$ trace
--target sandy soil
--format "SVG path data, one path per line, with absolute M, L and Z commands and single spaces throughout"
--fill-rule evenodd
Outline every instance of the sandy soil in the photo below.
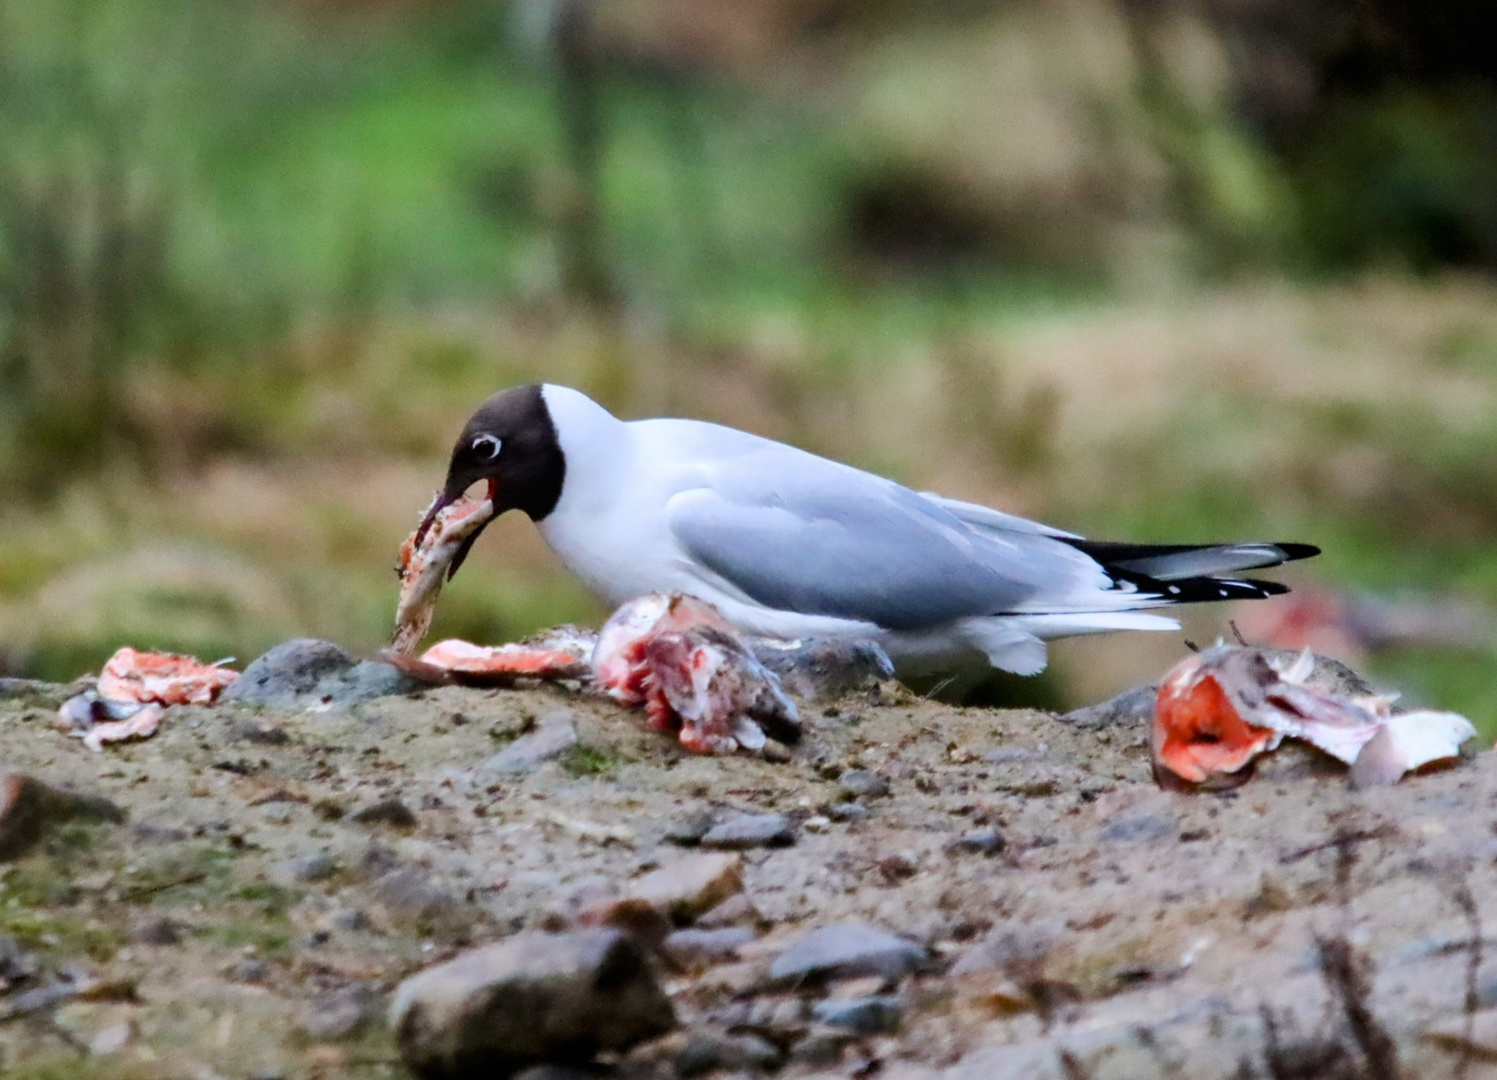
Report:
M 937 969 L 902 984 L 903 1029 L 854 1041 L 829 1065 L 790 1059 L 780 1075 L 1192 1077 L 1269 1074 L 1263 1009 L 1275 1010 L 1280 1076 L 1374 1076 L 1347 1017 L 1392 1034 L 1405 1076 L 1454 1076 L 1471 964 L 1479 1005 L 1493 996 L 1457 897 L 1468 886 L 1480 916 L 1497 884 L 1497 759 L 1488 754 L 1387 790 L 1350 792 L 1340 772 L 1289 753 L 1230 796 L 1170 796 L 1153 787 L 1141 729 L 1078 728 L 1041 713 L 941 707 L 890 687 L 807 712 L 808 736 L 787 761 L 690 757 L 634 715 L 558 688 L 490 691 L 446 688 L 332 712 L 288 713 L 237 706 L 173 709 L 157 737 L 94 755 L 50 726 L 57 688 L 0 696 L 2 767 L 107 796 L 129 811 L 125 826 L 65 824 L 31 855 L 0 867 L 0 925 L 48 974 L 83 968 L 104 980 L 91 997 L 0 1021 L 0 1072 L 20 1077 L 404 1077 L 380 1009 L 395 984 L 421 967 L 522 927 L 559 927 L 636 877 L 681 856 L 666 831 L 704 810 L 780 811 L 798 825 L 793 846 L 745 852 L 744 876 L 761 938 L 721 965 L 665 975 L 685 1031 L 729 1028 L 769 998 L 765 967 L 784 945 L 808 929 L 841 919 L 865 919 L 930 946 Z M 523 730 L 560 712 L 571 718 L 581 744 L 523 776 L 496 775 L 481 764 Z M 1371 994 L 1332 1001 L 1316 938 L 1345 942 L 1366 961 Z M 838 775 L 855 767 L 887 777 L 890 794 L 862 797 L 867 816 L 848 821 Z M 628 1067 L 662 1076 L 683 1034 L 634 1052 Z M 414 814 L 415 825 L 358 820 L 359 811 L 395 798 Z M 1006 844 L 997 855 L 947 848 L 961 835 L 997 829 Z M 1497 1067 L 1476 1059 L 1466 1075 L 1497 1075 Z M 352 999 L 363 1022 L 338 1019 Z

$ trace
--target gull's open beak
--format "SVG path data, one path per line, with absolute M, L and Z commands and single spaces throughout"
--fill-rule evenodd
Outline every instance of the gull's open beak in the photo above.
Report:
M 463 497 L 469 485 L 458 486 L 458 482 L 449 482 L 448 486 L 428 510 L 415 535 L 415 546 L 419 548 L 423 543 L 427 534 L 439 515 Z M 447 571 L 447 580 L 451 580 L 465 560 L 473 545 L 487 525 L 487 520 L 471 533 L 460 546 Z M 495 505 L 496 517 L 500 511 L 497 502 L 498 482 L 495 478 L 487 478 L 487 500 Z
M 424 542 L 426 536 L 439 514 L 454 503 L 461 494 L 454 496 L 444 491 L 431 506 L 420 524 L 414 536 L 414 546 L 419 549 Z

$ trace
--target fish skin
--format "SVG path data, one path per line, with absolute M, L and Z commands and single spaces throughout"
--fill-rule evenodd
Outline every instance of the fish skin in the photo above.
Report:
M 412 656 L 430 628 L 437 600 L 449 568 L 462 550 L 468 538 L 495 516 L 492 501 L 463 497 L 444 508 L 435 516 L 418 546 L 417 539 L 420 529 L 415 530 L 402 544 L 398 569 L 402 582 L 397 606 L 392 649 L 401 655 Z M 428 509 L 437 504 L 439 498 L 433 500 Z

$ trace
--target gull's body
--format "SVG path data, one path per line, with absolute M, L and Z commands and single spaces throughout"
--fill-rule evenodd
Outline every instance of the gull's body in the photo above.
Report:
M 503 391 L 478 411 L 457 444 L 445 495 L 454 498 L 474 482 L 489 480 L 496 507 L 525 509 L 561 560 L 598 595 L 613 605 L 654 592 L 683 592 L 707 601 L 747 634 L 784 639 L 819 637 L 874 639 L 902 669 L 960 666 L 975 656 L 1007 671 L 1033 675 L 1046 665 L 1045 639 L 1113 630 L 1177 628 L 1176 621 L 1148 610 L 1198 600 L 1259 597 L 1283 591 L 1282 585 L 1215 577 L 1315 553 L 1304 545 L 1239 544 L 1204 547 L 1099 545 L 999 511 L 913 491 L 886 479 L 793 447 L 719 425 L 682 419 L 619 420 L 577 390 L 550 385 Z M 521 493 L 506 501 L 507 486 Z

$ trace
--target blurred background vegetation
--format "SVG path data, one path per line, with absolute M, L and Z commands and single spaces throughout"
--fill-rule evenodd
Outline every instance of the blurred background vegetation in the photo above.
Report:
M 511 0 L 0 0 L 0 673 L 66 678 L 93 667 L 122 642 L 247 659 L 282 637 L 313 633 L 373 651 L 391 629 L 395 551 L 441 477 L 451 440 L 472 407 L 495 388 L 536 378 L 577 384 L 629 415 L 677 413 L 727 421 L 929 487 L 1119 540 L 1297 539 L 1323 544 L 1326 556 L 1290 573 L 1301 600 L 1192 613 L 1186 635 L 1210 640 L 1234 617 L 1259 638 L 1309 637 L 1418 700 L 1461 709 L 1497 734 L 1492 618 L 1497 589 L 1497 15 L 1477 0 Z M 491 642 L 600 613 L 519 521 L 497 525 L 444 598 L 437 630 Z M 1175 634 L 1063 643 L 1040 693 L 1076 703 L 1154 675 L 1184 648 Z

